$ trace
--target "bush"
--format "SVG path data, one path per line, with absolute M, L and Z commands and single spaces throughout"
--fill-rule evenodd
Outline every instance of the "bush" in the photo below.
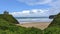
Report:
M 42 34 L 42 30 L 41 30 L 37 28 L 31 27 L 33 28 L 28 28 L 26 32 L 25 30 L 25 34 Z
M 8 14 L 9 15 L 5 14 L 0 14 L 0 19 L 4 19 L 4 20 L 9 22 L 7 23 L 19 24 L 19 23 L 13 16 Z
M 1 18 L 0 19 L 0 34 L 41 34 L 42 32 L 42 30 L 32 27 L 33 28 L 27 28 L 19 26 L 18 26 L 7 21 Z
M 60 34 L 60 13 L 56 15 L 51 23 L 52 24 L 48 24 L 50 25 L 44 30 L 44 34 Z
M 56 27 L 51 27 L 47 28 L 44 30 L 44 34 L 60 34 L 60 27 L 58 27 L 54 26 Z

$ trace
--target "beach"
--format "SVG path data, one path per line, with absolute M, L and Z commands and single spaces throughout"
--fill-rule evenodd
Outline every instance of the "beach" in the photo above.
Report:
M 19 26 L 26 27 L 26 28 L 31 27 L 33 27 L 43 30 L 48 27 L 48 26 L 52 21 L 54 19 L 50 19 L 47 17 L 27 17 L 29 18 L 25 17 L 18 17 L 20 18 L 16 18 L 20 24 L 16 24 Z
M 43 30 L 48 27 L 48 25 L 51 23 L 49 22 L 29 22 L 29 23 L 17 24 L 18 26 L 27 27 L 25 28 L 32 27 L 33 27 Z

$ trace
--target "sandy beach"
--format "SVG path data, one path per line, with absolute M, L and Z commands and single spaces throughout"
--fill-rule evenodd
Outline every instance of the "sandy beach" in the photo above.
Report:
M 32 22 L 34 23 L 30 22 L 32 23 L 29 22 L 29 23 L 17 24 L 18 26 L 27 27 L 25 28 L 32 27 L 38 28 L 42 30 L 46 28 L 47 28 L 50 23 L 51 22 Z

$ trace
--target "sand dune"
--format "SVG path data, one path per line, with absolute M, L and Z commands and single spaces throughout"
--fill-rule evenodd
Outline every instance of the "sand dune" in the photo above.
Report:
M 30 23 L 18 24 L 17 25 L 28 28 L 29 27 L 33 27 L 38 28 L 42 30 L 46 28 L 47 28 L 50 23 L 48 22 L 33 22 L 35 23 Z

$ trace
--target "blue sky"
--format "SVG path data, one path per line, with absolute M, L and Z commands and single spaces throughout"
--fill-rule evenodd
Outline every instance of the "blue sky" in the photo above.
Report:
M 59 5 L 60 1 L 60 0 L 0 0 L 0 13 L 3 13 L 6 9 L 9 13 L 10 11 L 10 15 L 11 14 L 16 17 L 16 16 L 21 17 L 29 17 L 27 16 L 32 17 L 37 17 L 44 16 L 48 16 L 52 14 L 58 14 L 56 13 L 60 12 L 60 3 Z

